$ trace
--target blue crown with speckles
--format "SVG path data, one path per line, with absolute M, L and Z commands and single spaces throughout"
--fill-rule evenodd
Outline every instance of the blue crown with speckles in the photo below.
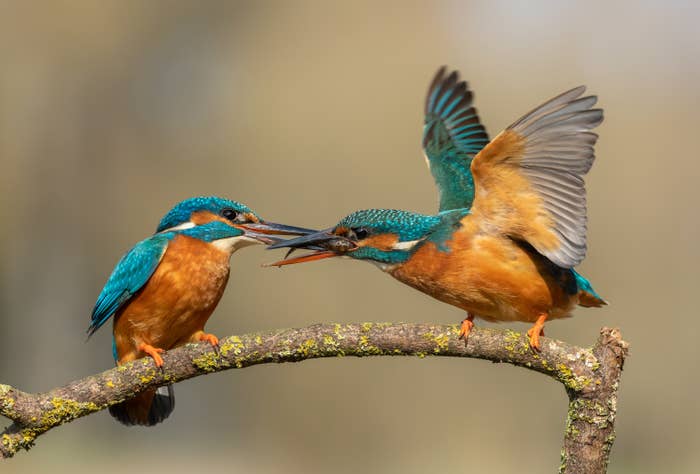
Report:
M 256 214 L 252 210 L 243 204 L 237 202 L 214 196 L 202 196 L 184 200 L 174 206 L 162 219 L 159 224 L 156 232 L 161 232 L 164 230 L 177 226 L 188 221 L 193 212 L 200 211 L 208 211 L 217 214 L 223 209 L 230 208 L 239 212 Z

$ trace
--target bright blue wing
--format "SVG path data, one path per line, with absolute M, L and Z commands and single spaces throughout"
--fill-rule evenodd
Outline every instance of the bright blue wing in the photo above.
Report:
M 474 196 L 474 185 L 470 167 L 472 159 L 489 141 L 485 128 L 481 125 L 476 109 L 472 105 L 473 95 L 465 81 L 460 81 L 458 72 L 454 71 L 446 76 L 446 68 L 442 67 L 437 73 L 429 89 L 425 106 L 425 120 L 423 136 L 423 146 L 427 161 L 439 191 L 441 211 L 471 207 Z
M 171 232 L 164 234 L 157 234 L 136 244 L 118 263 L 99 296 L 93 310 L 91 322 L 87 332 L 89 337 L 98 329 L 147 282 L 157 267 L 167 248 L 169 240 L 174 236 Z

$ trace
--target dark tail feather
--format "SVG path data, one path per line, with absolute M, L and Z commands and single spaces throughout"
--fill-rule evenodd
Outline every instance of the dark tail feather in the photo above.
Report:
M 160 387 L 156 390 L 149 390 L 141 393 L 131 399 L 114 406 L 109 407 L 109 413 L 121 423 L 128 426 L 134 425 L 151 426 L 158 424 L 167 418 L 174 409 L 174 388 L 170 386 Z
M 588 280 L 571 268 L 577 284 L 579 301 L 578 304 L 584 307 L 600 307 L 608 304 L 608 302 L 601 298 L 593 288 Z
M 598 296 L 586 291 L 582 290 L 578 293 L 579 299 L 579 305 L 583 307 L 601 307 L 607 305 L 607 301 L 604 300 Z

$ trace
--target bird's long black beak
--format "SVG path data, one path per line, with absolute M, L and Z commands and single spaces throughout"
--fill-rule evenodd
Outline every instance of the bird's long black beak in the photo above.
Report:
M 286 240 L 273 236 L 282 235 L 309 235 L 317 232 L 317 230 L 298 227 L 265 221 L 261 221 L 257 223 L 250 223 L 235 225 L 240 229 L 244 231 L 246 235 L 259 241 L 265 244 L 273 244 L 284 243 Z
M 318 232 L 317 230 L 298 227 L 266 221 L 261 221 L 258 223 L 249 223 L 240 225 L 241 228 L 251 230 L 255 232 L 271 235 L 297 235 L 304 236 Z
M 281 266 L 300 263 L 334 257 L 342 254 L 350 250 L 357 248 L 356 244 L 344 237 L 336 235 L 332 233 L 333 228 L 327 229 L 293 239 L 287 240 L 268 246 L 268 249 L 288 248 L 292 251 L 298 249 L 303 249 L 312 250 L 312 253 L 289 259 L 284 259 L 263 266 Z

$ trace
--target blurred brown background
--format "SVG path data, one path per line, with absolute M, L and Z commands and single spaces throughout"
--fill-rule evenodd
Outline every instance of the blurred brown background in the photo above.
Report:
M 214 193 L 245 202 L 267 218 L 305 226 L 327 226 L 356 208 L 395 207 L 431 213 L 438 198 L 420 151 L 423 95 L 436 68 L 444 63 L 460 70 L 474 88 L 481 117 L 492 136 L 533 106 L 567 88 L 585 82 L 606 110 L 595 166 L 588 177 L 590 254 L 580 269 L 612 304 L 603 310 L 580 310 L 573 319 L 548 325 L 548 335 L 579 344 L 592 344 L 601 325 L 619 326 L 632 345 L 619 399 L 618 434 L 610 473 L 697 472 L 700 461 L 697 401 L 699 320 L 694 298 L 698 283 L 698 87 L 700 76 L 699 6 L 690 2 L 511 2 L 490 0 L 469 2 L 177 2 L 173 1 L 1 2 L 0 15 L 0 381 L 28 391 L 41 391 L 112 366 L 109 329 L 85 343 L 85 331 L 95 298 L 120 255 L 154 230 L 161 216 L 180 198 Z M 567 400 L 561 387 L 545 377 L 503 365 L 467 360 L 397 358 L 324 360 L 227 372 L 178 384 L 175 415 L 155 429 L 128 429 L 102 412 L 42 436 L 36 449 L 2 465 L 2 472 L 191 472 L 219 468 L 235 473 L 368 472 L 553 472 L 558 464 Z M 460 321 L 463 313 L 397 283 L 367 264 L 332 261 L 279 270 L 259 267 L 281 255 L 253 247 L 235 255 L 229 289 L 208 328 L 220 335 L 305 325 L 321 321 Z

